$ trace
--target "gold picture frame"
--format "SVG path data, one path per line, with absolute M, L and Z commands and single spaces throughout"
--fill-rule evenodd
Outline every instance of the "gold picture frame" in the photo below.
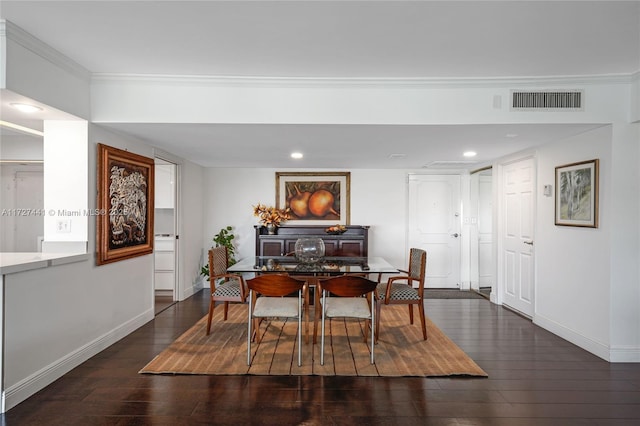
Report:
M 98 143 L 97 148 L 97 187 L 96 234 L 96 263 L 101 265 L 152 253 L 154 237 L 154 163 L 153 159 Z
M 572 226 L 597 228 L 598 224 L 599 170 L 599 159 L 591 160 L 563 165 L 555 168 L 555 183 L 556 187 L 555 208 L 555 225 L 562 226 Z
M 282 209 L 291 208 L 292 218 L 285 223 L 289 224 L 324 225 L 339 224 L 346 225 L 350 224 L 350 172 L 276 172 L 276 208 Z

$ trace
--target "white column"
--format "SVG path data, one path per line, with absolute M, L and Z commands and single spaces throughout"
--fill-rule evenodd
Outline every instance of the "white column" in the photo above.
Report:
M 44 205 L 45 211 L 43 252 L 85 253 L 87 249 L 88 230 L 88 123 L 83 120 L 66 121 L 46 120 L 44 124 Z

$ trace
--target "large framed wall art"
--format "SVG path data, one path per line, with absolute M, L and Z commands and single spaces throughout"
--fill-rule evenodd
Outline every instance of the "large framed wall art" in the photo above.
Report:
M 154 237 L 153 231 L 154 193 L 154 160 L 143 156 L 98 143 L 97 208 L 96 214 L 97 222 L 97 257 L 96 261 L 98 265 L 105 264 L 152 253 Z
M 276 208 L 291 208 L 291 219 L 286 222 L 289 224 L 325 225 L 336 224 L 348 225 L 350 221 L 350 172 L 276 172 Z
M 555 180 L 556 188 L 555 211 L 555 225 L 572 226 L 598 228 L 598 191 L 599 169 L 599 160 L 595 159 L 556 167 L 556 173 Z

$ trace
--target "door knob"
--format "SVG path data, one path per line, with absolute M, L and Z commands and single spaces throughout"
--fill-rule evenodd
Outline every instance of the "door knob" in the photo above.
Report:
M 456 238 L 460 237 L 459 236 L 459 234 L 457 233 L 452 234 L 450 235 Z

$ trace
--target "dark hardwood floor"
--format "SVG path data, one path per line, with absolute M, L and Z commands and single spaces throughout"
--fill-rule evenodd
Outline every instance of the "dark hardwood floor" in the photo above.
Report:
M 154 312 L 156 316 L 169 307 L 176 303 L 173 299 L 173 296 L 159 295 L 155 294 L 155 299 L 154 308 L 155 308 Z
M 481 299 L 431 299 L 425 301 L 429 317 L 489 374 L 489 378 L 367 378 L 345 377 L 174 376 L 140 375 L 137 371 L 206 313 L 208 289 L 166 309 L 152 321 L 75 369 L 3 416 L 1 425 L 189 425 L 195 424 L 316 425 L 378 424 L 391 425 L 559 425 L 640 425 L 640 364 L 610 364 L 535 326 L 524 318 Z

